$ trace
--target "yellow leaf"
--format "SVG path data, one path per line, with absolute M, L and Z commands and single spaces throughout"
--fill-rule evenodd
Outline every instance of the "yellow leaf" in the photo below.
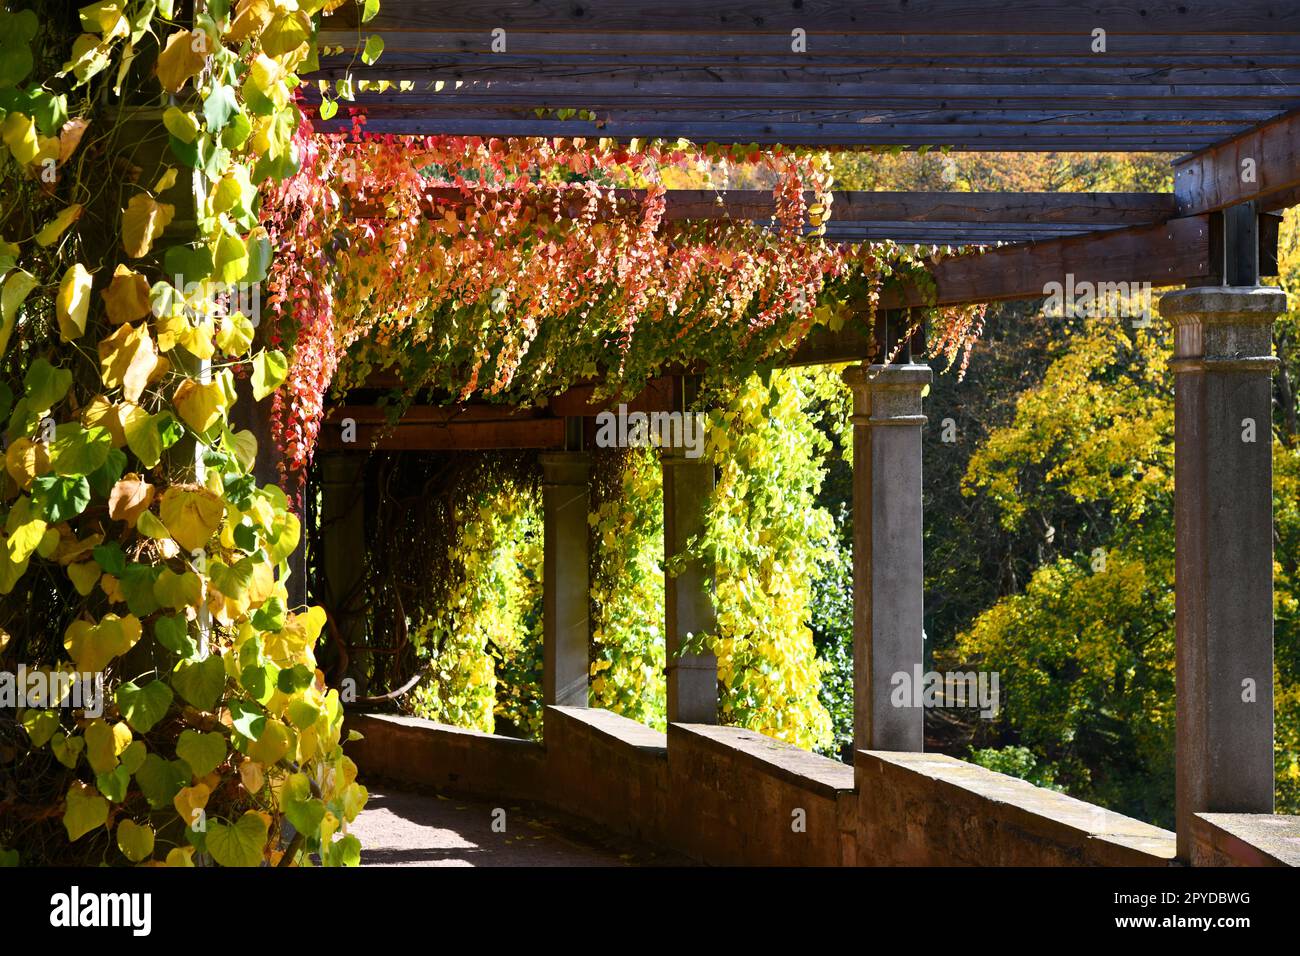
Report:
M 42 442 L 35 442 L 23 436 L 11 443 L 5 454 L 5 463 L 6 469 L 17 485 L 24 490 L 29 490 L 34 479 L 48 473 L 50 469 L 48 446 Z
M 179 92 L 186 82 L 202 70 L 207 58 L 209 47 L 207 35 L 200 31 L 178 31 L 170 36 L 163 51 L 159 54 L 155 68 L 159 79 L 165 89 L 173 93 Z
M 194 864 L 192 860 L 196 848 L 192 846 L 186 847 L 175 847 L 168 852 L 165 865 L 169 867 L 184 867 L 193 868 Z
M 66 804 L 63 820 L 69 839 L 74 841 L 103 825 L 107 819 L 109 806 L 107 801 L 86 783 L 74 782 L 66 794 Z
M 91 275 L 81 263 L 76 263 L 64 274 L 56 300 L 56 314 L 59 325 L 61 341 L 67 342 L 80 337 L 85 331 L 87 317 L 93 280 Z
M 225 513 L 224 504 L 218 496 L 200 485 L 188 484 L 177 484 L 170 487 L 163 493 L 160 503 L 160 517 L 175 541 L 184 549 L 193 551 L 204 546 L 220 526 Z
M 148 193 L 141 192 L 132 197 L 123 213 L 122 226 L 123 247 L 130 257 L 139 258 L 148 254 L 154 241 L 172 220 L 175 210 L 171 204 L 159 203 Z
M 8 148 L 19 165 L 27 165 L 37 157 L 40 149 L 35 121 L 21 112 L 9 112 L 0 130 L 0 137 Z
M 278 762 L 288 751 L 290 743 L 288 730 L 281 722 L 268 718 L 257 741 L 248 746 L 248 755 L 264 765 L 272 765 Z
M 114 324 L 132 322 L 149 314 L 151 310 L 150 287 L 144 276 L 132 270 L 124 264 L 119 264 L 107 289 L 101 292 L 109 320 Z
M 269 23 L 272 17 L 271 0 L 240 0 L 237 14 L 233 19 L 227 31 L 227 40 L 236 44 L 262 31 Z
M 172 188 L 176 184 L 178 174 L 176 167 L 168 167 L 155 184 L 153 192 L 158 193 L 164 192 Z
M 39 246 L 47 247 L 56 242 L 66 229 L 81 216 L 83 209 L 82 204 L 73 204 L 66 207 L 59 213 L 37 233 L 36 240 Z
M 245 790 L 251 795 L 255 795 L 259 793 L 264 785 L 265 779 L 261 764 L 249 758 L 245 758 L 239 765 L 239 774 Z
M 201 383 L 192 379 L 185 379 L 177 389 L 173 397 L 173 403 L 180 416 L 192 429 L 201 434 L 205 432 L 220 420 L 227 405 L 225 392 L 218 382 Z
M 138 326 L 124 324 L 112 335 L 100 342 L 98 346 L 101 368 L 101 377 L 106 389 L 122 387 L 124 396 L 128 402 L 136 403 L 158 366 L 159 358 L 146 324 L 142 323 Z
M 86 562 L 67 565 L 67 572 L 77 591 L 82 596 L 88 596 L 100 579 L 102 570 L 96 561 L 92 560 Z
M 101 395 L 93 399 L 82 412 L 81 421 L 86 428 L 97 426 L 105 428 L 111 435 L 113 447 L 120 448 L 127 443 L 123 421 L 123 411 L 136 406 L 119 405 L 112 403 L 105 396 Z
M 32 290 L 38 285 L 38 281 L 29 273 L 21 269 L 13 272 L 6 278 L 0 292 L 0 358 L 5 354 L 9 340 L 16 323 L 18 310 Z
M 142 512 L 148 509 L 153 500 L 155 493 L 155 487 L 134 474 L 128 474 L 116 483 L 111 490 L 108 506 L 110 519 L 125 522 L 133 527 Z
M 125 857 L 133 863 L 138 863 L 152 854 L 155 842 L 155 835 L 153 829 L 147 825 L 140 825 L 129 819 L 123 819 L 117 826 L 117 845 Z
M 108 614 L 96 625 L 84 620 L 74 621 L 65 632 L 64 647 L 80 671 L 101 671 L 110 661 L 131 649 L 140 638 L 142 628 L 139 621 L 133 614 L 120 618 L 114 614 Z
M 181 818 L 187 826 L 193 826 L 199 817 L 197 813 L 205 808 L 211 792 L 209 787 L 202 782 L 193 786 L 181 789 L 173 799 L 173 804 Z
M 250 320 L 240 311 L 222 317 L 220 328 L 217 333 L 216 342 L 223 352 L 232 357 L 237 357 L 246 353 L 250 347 L 255 333 Z

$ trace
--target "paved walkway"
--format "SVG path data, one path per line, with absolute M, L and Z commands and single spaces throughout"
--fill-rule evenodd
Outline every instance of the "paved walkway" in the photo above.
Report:
M 367 805 L 349 829 L 362 841 L 362 865 L 377 866 L 623 866 L 653 863 L 615 846 L 602 846 L 593 839 L 560 828 L 556 822 L 528 809 L 509 805 L 502 806 L 372 786 Z M 503 816 L 497 810 L 504 810 L 504 833 L 493 822 Z

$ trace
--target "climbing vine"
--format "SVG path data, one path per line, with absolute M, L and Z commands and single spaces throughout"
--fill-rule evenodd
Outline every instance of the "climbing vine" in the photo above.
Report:
M 236 421 L 283 383 L 289 360 L 277 341 L 261 335 L 246 293 L 266 277 L 272 240 L 259 221 L 261 186 L 291 179 L 305 156 L 293 137 L 302 120 L 293 96 L 299 73 L 314 70 L 316 23 L 342 0 L 208 0 L 183 20 L 175 0 L 97 0 L 78 9 L 52 2 L 0 13 L 0 138 L 4 139 L 0 223 L 0 408 L 7 423 L 0 559 L 0 650 L 8 672 L 20 664 L 45 675 L 77 673 L 103 679 L 103 708 L 59 706 L 59 695 L 27 700 L 0 732 L 19 754 L 0 827 L 3 859 L 173 865 L 354 864 L 360 844 L 347 830 L 367 797 L 341 747 L 342 704 L 317 671 L 313 647 L 326 619 L 322 609 L 294 602 L 286 560 L 299 544 L 300 524 L 282 491 L 253 477 L 259 439 Z

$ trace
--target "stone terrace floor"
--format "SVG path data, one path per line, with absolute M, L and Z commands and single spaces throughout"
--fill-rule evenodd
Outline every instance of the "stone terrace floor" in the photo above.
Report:
M 614 837 L 558 820 L 538 809 L 506 803 L 497 804 L 466 800 L 430 792 L 420 793 L 369 782 L 370 800 L 349 830 L 362 841 L 362 866 L 502 867 L 571 866 L 586 867 L 680 865 L 686 861 L 626 843 Z M 505 832 L 493 830 L 494 809 L 505 810 Z

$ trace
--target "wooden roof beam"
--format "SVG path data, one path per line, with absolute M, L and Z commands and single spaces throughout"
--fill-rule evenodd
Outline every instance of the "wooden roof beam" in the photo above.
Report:
M 1190 215 L 1220 210 L 1239 203 L 1257 200 L 1265 210 L 1285 208 L 1300 201 L 1300 110 L 1294 110 L 1176 161 L 1174 191 L 1180 215 Z

